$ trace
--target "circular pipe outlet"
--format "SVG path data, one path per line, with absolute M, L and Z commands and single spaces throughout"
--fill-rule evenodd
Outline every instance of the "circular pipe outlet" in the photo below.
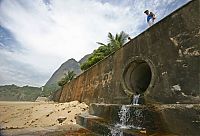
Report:
M 152 67 L 147 61 L 141 60 L 135 60 L 131 62 L 125 67 L 122 77 L 122 82 L 124 89 L 125 93 L 129 96 L 132 96 L 134 94 L 144 94 L 151 85 L 149 85 L 153 83 L 153 76 Z

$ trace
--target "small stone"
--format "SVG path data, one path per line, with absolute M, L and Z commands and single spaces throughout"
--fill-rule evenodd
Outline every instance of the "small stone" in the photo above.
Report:
M 83 108 L 82 111 L 85 111 L 86 109 L 87 108 Z
M 141 130 L 140 133 L 146 134 L 146 130 Z
M 57 119 L 59 123 L 60 123 L 64 122 L 67 118 L 68 117 L 61 117 Z

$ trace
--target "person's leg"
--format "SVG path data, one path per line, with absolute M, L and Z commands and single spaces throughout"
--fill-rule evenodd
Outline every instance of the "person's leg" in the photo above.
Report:
M 151 26 L 154 24 L 154 20 L 155 19 L 151 18 L 148 23 L 150 27 Z
M 150 21 L 147 22 L 150 28 L 151 25 L 151 22 Z

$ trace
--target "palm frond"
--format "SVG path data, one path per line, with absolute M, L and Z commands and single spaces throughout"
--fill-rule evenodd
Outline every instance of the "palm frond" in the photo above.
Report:
M 112 44 L 115 42 L 114 36 L 109 32 L 108 35 L 108 42 Z
M 95 42 L 100 45 L 107 46 L 106 44 L 99 42 Z

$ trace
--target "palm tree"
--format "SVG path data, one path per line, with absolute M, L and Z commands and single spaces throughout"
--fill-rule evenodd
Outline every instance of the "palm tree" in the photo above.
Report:
M 108 44 L 100 43 L 102 42 L 96 42 L 101 45 L 110 47 L 113 51 L 114 51 L 121 47 L 126 43 L 128 37 L 128 33 L 127 35 L 124 31 L 121 31 L 118 35 L 118 32 L 115 36 L 111 35 L 113 34 L 109 32 L 108 35 Z
M 74 78 L 76 74 L 75 75 L 74 71 L 68 71 L 68 73 L 63 75 L 65 75 L 65 77 L 61 79 L 58 83 L 58 85 L 62 87 L 67 83 L 68 83 Z
M 102 42 L 97 42 L 97 44 L 101 45 L 98 49 L 94 50 L 92 55 L 90 56 L 86 62 L 81 65 L 81 69 L 84 70 L 88 69 L 90 67 L 106 57 L 107 56 L 118 49 L 124 45 L 128 37 L 128 34 L 124 33 L 126 32 L 123 32 L 123 31 L 118 34 L 117 33 L 114 37 L 109 31 L 108 36 L 108 44 L 100 43 Z

